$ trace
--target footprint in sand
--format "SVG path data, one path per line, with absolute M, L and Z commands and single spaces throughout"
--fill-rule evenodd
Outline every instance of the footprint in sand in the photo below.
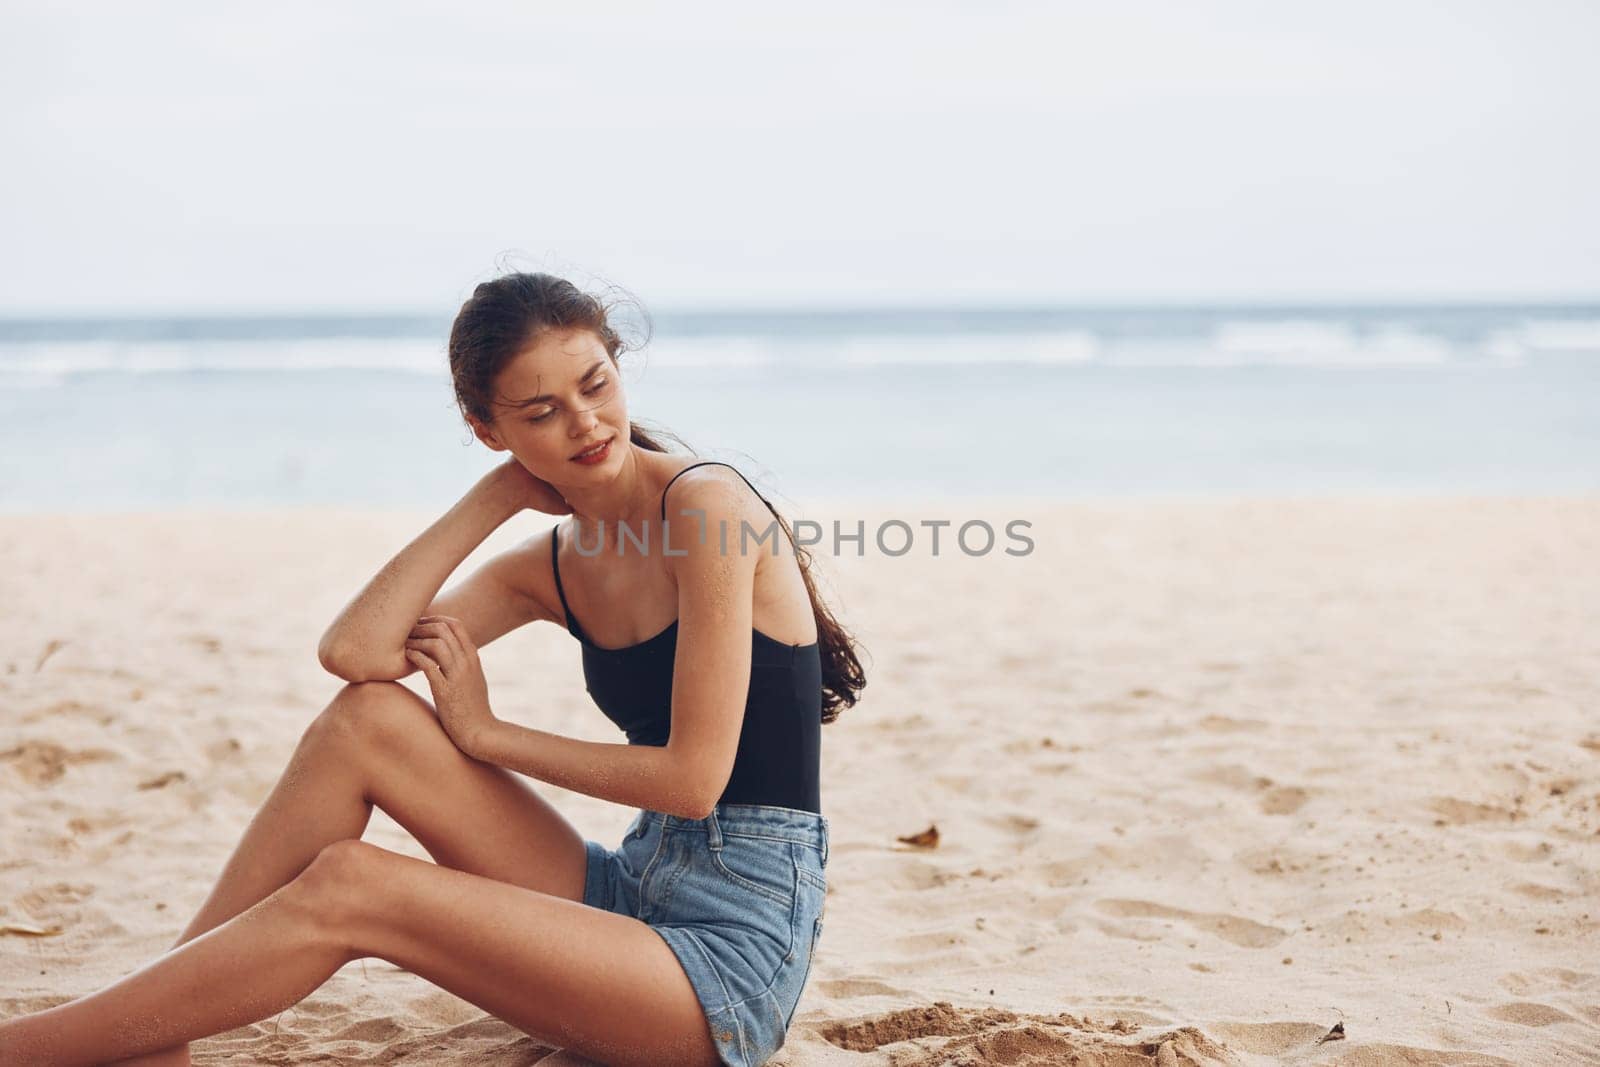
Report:
M 894 887 L 913 890 L 925 890 L 938 888 L 963 876 L 960 871 L 948 870 L 931 862 L 908 859 L 887 878 Z
M 1037 865 L 1034 869 L 1044 877 L 1046 885 L 1052 888 L 1077 887 L 1088 884 L 1091 874 L 1099 868 L 1094 857 L 1081 857 L 1070 859 L 1050 861 Z
M 1215 714 L 1208 714 L 1196 723 L 1201 729 L 1215 733 L 1231 733 L 1263 730 L 1268 726 L 1264 721 L 1251 719 L 1241 719 Z
M 95 887 L 85 884 L 59 882 L 31 889 L 17 897 L 15 910 L 0 908 L 0 914 L 8 915 L 7 922 L 20 922 L 29 926 L 58 931 L 75 924 L 80 909 L 74 907 L 95 896 Z
M 18 903 L 25 909 L 31 912 L 47 909 L 55 906 L 80 903 L 92 897 L 95 893 L 95 887 L 85 883 L 58 882 L 26 891 L 18 899 Z
M 1435 797 L 1428 802 L 1428 807 L 1437 814 L 1434 825 L 1461 825 L 1488 822 L 1511 822 L 1517 818 L 1516 813 L 1506 808 L 1449 797 Z
M 1305 804 L 1309 797 L 1308 791 L 1298 786 L 1278 786 L 1269 789 L 1260 799 L 1259 806 L 1262 813 L 1270 815 L 1283 815 L 1295 813 Z
M 1554 847 L 1551 842 L 1543 840 L 1531 843 L 1517 840 L 1508 840 L 1498 844 L 1498 851 L 1511 860 L 1521 863 L 1549 863 L 1554 853 Z
M 1558 901 L 1564 899 L 1570 895 L 1567 891 L 1559 888 L 1531 882 L 1516 883 L 1509 887 L 1511 891 L 1537 900 L 1550 901 Z
M 174 783 L 188 780 L 187 772 L 180 770 L 173 770 L 152 777 L 139 782 L 137 788 L 141 790 L 150 790 L 163 788 Z
M 1328 1034 L 1331 1028 L 1328 1023 L 1288 1021 L 1254 1023 L 1227 1021 L 1207 1023 L 1207 1029 L 1232 1049 L 1255 1055 L 1273 1057 L 1285 1057 L 1297 1050 L 1315 1050 L 1319 1039 Z M 1437 1062 L 1432 1060 L 1420 1060 L 1415 1062 Z
M 380 1017 L 361 1020 L 347 1026 L 330 1036 L 330 1040 L 343 1041 L 356 1041 L 383 1045 L 387 1045 L 408 1033 L 408 1028 L 392 1018 Z
M 85 836 L 104 831 L 116 829 L 126 825 L 130 820 L 127 816 L 117 812 L 109 812 L 86 816 L 74 816 L 68 820 L 67 828 L 75 836 Z
M 1023 835 L 1038 830 L 1042 821 L 1036 817 L 1018 813 L 1009 813 L 986 817 L 985 821 L 994 828 L 1014 834 Z
M 1560 993 L 1587 989 L 1600 991 L 1600 974 L 1561 967 L 1549 967 L 1523 971 L 1511 971 L 1498 976 L 1497 983 L 1513 996 L 1522 997 L 1553 992 Z
M 1573 1016 L 1556 1008 L 1536 1002 L 1513 1002 L 1486 1008 L 1486 1014 L 1503 1021 L 1531 1027 L 1540 1027 L 1558 1023 L 1579 1021 Z
M 1238 764 L 1214 765 L 1188 774 L 1196 780 L 1217 784 L 1241 791 L 1259 791 L 1271 787 L 1274 783 L 1271 778 L 1257 774 Z
M 848 979 L 825 980 L 817 983 L 818 989 L 827 997 L 846 998 L 872 996 L 911 996 L 911 990 L 891 985 L 873 979 L 857 978 Z
M 1096 902 L 1095 906 L 1102 911 L 1121 918 L 1158 919 L 1169 919 L 1181 921 L 1236 945 L 1249 948 L 1265 948 L 1274 946 L 1288 936 L 1288 931 L 1237 916 L 1220 913 L 1201 913 L 1170 907 L 1147 901 L 1128 899 L 1104 899 Z
M 9 763 L 29 784 L 42 785 L 62 777 L 70 765 L 120 759 L 117 753 L 103 749 L 72 750 L 51 741 L 36 739 L 26 741 L 0 753 L 0 762 Z
M 991 777 L 987 774 L 937 774 L 932 776 L 932 781 L 943 788 L 958 794 L 965 794 L 973 792 L 976 787 L 988 782 Z
M 1302 787 L 1277 783 L 1270 777 L 1253 773 L 1247 768 L 1237 764 L 1210 766 L 1190 775 L 1197 780 L 1218 784 L 1232 789 L 1260 793 L 1259 807 L 1263 814 L 1274 815 L 1291 814 L 1299 810 L 1310 798 L 1310 791 Z
M 95 705 L 87 704 L 77 700 L 70 699 L 56 702 L 46 707 L 25 714 L 20 721 L 29 724 L 67 716 L 72 716 L 92 719 L 102 726 L 110 725 L 117 717 L 116 713 Z
M 222 740 L 208 745 L 205 751 L 209 759 L 215 762 L 223 762 L 232 763 L 243 749 L 243 745 L 237 738 L 229 737 Z

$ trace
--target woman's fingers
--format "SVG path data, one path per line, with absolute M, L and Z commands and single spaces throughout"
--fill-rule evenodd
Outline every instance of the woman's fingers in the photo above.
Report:
M 419 623 L 411 630 L 410 639 L 419 639 L 428 638 L 440 640 L 454 646 L 454 636 L 449 627 L 442 622 Z
M 405 647 L 409 650 L 423 652 L 447 674 L 449 674 L 455 662 L 454 654 L 448 642 L 442 637 L 414 637 L 407 640 Z
M 466 654 L 459 636 L 448 617 L 439 617 L 440 635 L 450 647 L 453 656 L 458 660 L 466 660 Z
M 468 633 L 465 624 L 458 618 L 447 616 L 424 616 L 419 619 L 419 630 L 426 627 L 428 635 L 445 637 L 451 644 L 453 649 L 464 661 L 474 659 L 477 650 Z
M 454 637 L 459 651 L 464 658 L 470 659 L 477 651 L 468 634 L 464 623 L 457 618 L 440 616 Z
M 438 663 L 445 674 L 450 675 L 454 673 L 456 663 L 461 659 L 453 645 L 453 635 L 443 621 L 419 621 L 409 636 L 405 645 L 425 650 Z
M 431 682 L 437 678 L 442 678 L 442 671 L 438 663 L 421 650 L 408 647 L 405 651 L 406 658 L 420 667 Z

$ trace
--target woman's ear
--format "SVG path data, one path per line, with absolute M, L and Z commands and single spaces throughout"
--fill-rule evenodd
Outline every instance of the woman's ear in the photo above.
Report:
M 507 451 L 507 446 L 500 439 L 493 429 L 476 418 L 468 415 L 467 420 L 477 438 L 493 451 Z

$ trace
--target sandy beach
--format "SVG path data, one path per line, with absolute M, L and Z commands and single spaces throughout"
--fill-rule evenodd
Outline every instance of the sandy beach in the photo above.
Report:
M 817 555 L 830 603 L 862 642 L 868 681 L 861 703 L 823 731 L 823 806 L 832 828 L 826 934 L 780 1064 L 1600 1064 L 1600 498 L 1347 498 L 1058 501 L 994 500 L 869 509 L 847 501 L 807 508 L 808 517 L 1027 518 L 1030 555 L 939 553 Z M 164 952 L 196 909 L 308 723 L 342 684 L 317 665 L 316 639 L 347 598 L 434 515 L 287 508 L 264 512 L 0 517 L 7 644 L 0 673 L 0 1017 L 51 1006 L 99 988 Z M 552 1051 L 471 1005 L 379 959 L 352 963 L 294 1009 L 192 1046 L 196 1063 L 532 1064 Z M 586 739 L 621 739 L 584 692 L 577 642 L 556 627 L 535 623 L 482 652 L 499 717 Z M 588 837 L 615 844 L 634 812 L 544 784 L 541 789 Z M 377 811 L 366 840 L 426 859 L 418 843 Z M 551 521 L 527 512 L 495 533 L 466 566 Z M 936 846 L 904 842 L 936 827 Z

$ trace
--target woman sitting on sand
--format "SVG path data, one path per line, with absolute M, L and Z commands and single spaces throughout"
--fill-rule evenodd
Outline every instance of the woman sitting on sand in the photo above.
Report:
M 478 286 L 455 319 L 448 348 L 456 398 L 479 440 L 511 455 L 381 569 L 332 624 L 318 648 L 322 664 L 348 683 L 312 723 L 200 910 L 171 951 L 105 989 L 52 1009 L 0 1023 L 0 1064 L 188 1064 L 188 1042 L 275 1015 L 311 993 L 349 961 L 376 956 L 407 969 L 536 1037 L 609 1065 L 757 1065 L 783 1045 L 822 930 L 829 834 L 818 790 L 820 726 L 854 703 L 865 681 L 850 638 L 816 595 L 806 554 L 770 505 L 731 467 L 670 452 L 630 421 L 616 361 L 624 347 L 600 302 L 556 276 L 515 273 Z M 563 624 L 581 644 L 584 676 L 594 700 L 628 735 L 628 745 L 578 741 L 499 720 L 492 714 L 476 649 L 534 619 Z M 585 838 L 515 772 L 641 810 L 615 850 Z M 492 531 L 525 508 L 572 518 L 495 557 L 442 595 L 441 584 Z M 422 861 L 360 841 L 374 804 L 407 828 L 438 863 Z M 419 669 L 428 681 L 432 703 L 394 681 Z

